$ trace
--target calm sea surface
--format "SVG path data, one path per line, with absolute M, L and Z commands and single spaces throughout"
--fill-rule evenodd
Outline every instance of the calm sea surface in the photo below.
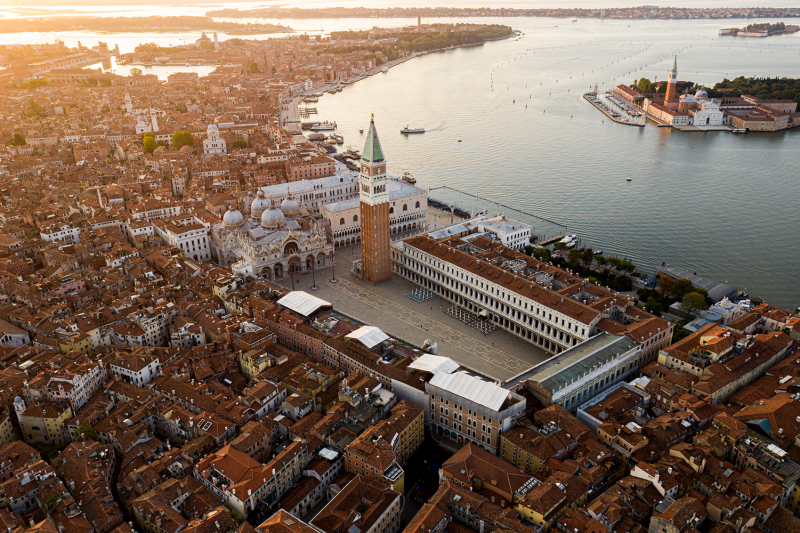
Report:
M 718 38 L 718 28 L 747 25 L 745 20 L 637 21 L 504 18 L 479 20 L 511 25 L 525 34 L 520 40 L 506 40 L 417 58 L 319 100 L 315 119 L 336 121 L 347 145 L 363 146 L 360 132 L 373 112 L 391 172 L 411 171 L 430 195 L 470 209 L 504 213 L 534 224 L 534 233 L 550 235 L 577 233 L 585 244 L 633 261 L 650 274 L 662 261 L 728 283 L 783 307 L 800 306 L 798 231 L 800 129 L 773 134 L 685 133 L 649 125 L 642 129 L 613 123 L 580 97 L 595 82 L 603 90 L 642 77 L 664 80 L 676 54 L 680 79 L 712 85 L 727 75 L 800 77 L 800 34 L 762 39 Z M 71 47 L 79 40 L 92 47 L 100 39 L 129 52 L 139 42 L 174 44 L 198 37 L 194 34 L 107 35 L 78 32 L 59 36 Z M 292 28 L 309 32 L 401 26 L 415 21 L 399 19 L 280 20 Z M 42 41 L 52 36 L 29 34 L 0 34 L 0 43 Z M 427 128 L 424 135 L 404 136 L 398 131 L 405 125 Z M 504 207 L 441 187 L 447 186 L 510 206 Z M 512 210 L 517 209 L 566 225 L 567 229 Z M 208 7 L 179 8 L 181 13 L 202 14 Z M 503 3 L 509 6 L 550 5 L 539 1 Z M 716 4 L 692 1 L 675 4 L 694 7 Z M 173 8 L 165 5 L 158 14 L 173 14 Z M 591 6 L 606 4 L 593 0 Z
M 445 185 L 565 224 L 568 232 L 580 235 L 584 244 L 603 249 L 605 253 L 629 258 L 650 274 L 662 261 L 736 286 L 785 307 L 800 305 L 798 233 L 800 130 L 761 134 L 735 135 L 724 132 L 686 133 L 649 125 L 642 129 L 613 123 L 580 97 L 595 81 L 603 89 L 644 76 L 664 80 L 677 53 L 679 78 L 707 84 L 739 75 L 800 77 L 800 35 L 748 40 L 717 37 L 719 27 L 744 26 L 745 21 L 608 21 L 529 19 L 503 19 L 526 34 L 521 38 L 419 57 L 322 99 L 316 104 L 320 119 L 336 120 L 346 145 L 363 143 L 359 128 L 366 127 L 372 112 L 392 171 L 410 170 L 420 185 L 431 189 Z M 561 235 L 563 228 L 445 189 L 431 190 L 433 197 L 455 202 L 465 208 L 501 211 L 534 224 L 536 234 Z M 427 129 L 424 135 L 404 136 L 398 131 L 407 124 Z

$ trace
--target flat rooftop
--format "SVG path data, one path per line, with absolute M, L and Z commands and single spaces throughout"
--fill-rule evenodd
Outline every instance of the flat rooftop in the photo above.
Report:
M 532 370 L 529 376 L 525 376 L 525 380 L 537 382 L 546 389 L 554 391 L 568 384 L 592 370 L 595 366 L 604 364 L 616 357 L 626 353 L 637 346 L 625 336 L 603 333 L 591 338 L 576 346 L 552 357 Z

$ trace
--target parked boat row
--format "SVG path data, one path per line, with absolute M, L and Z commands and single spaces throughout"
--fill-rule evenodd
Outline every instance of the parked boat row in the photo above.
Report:
M 430 197 L 428 197 L 428 204 L 433 206 L 444 211 L 452 212 L 452 214 L 461 218 L 468 219 L 474 217 L 471 213 L 454 205 L 448 204 Z

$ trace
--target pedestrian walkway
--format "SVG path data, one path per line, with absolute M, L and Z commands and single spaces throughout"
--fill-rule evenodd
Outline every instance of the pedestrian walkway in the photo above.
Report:
M 334 303 L 334 307 L 350 313 L 362 320 L 370 320 L 369 311 L 357 312 L 352 305 L 367 306 L 397 322 L 393 324 L 383 324 L 373 319 L 372 324 L 387 330 L 388 334 L 395 334 L 412 342 L 418 342 L 419 334 L 412 334 L 413 330 L 422 333 L 422 338 L 429 338 L 439 343 L 439 352 L 453 358 L 458 362 L 474 369 L 489 377 L 501 380 L 519 374 L 541 360 L 538 354 L 539 350 L 525 349 L 532 357 L 527 361 L 506 352 L 499 348 L 458 331 L 437 320 L 422 314 L 393 300 L 382 296 L 370 287 L 339 278 L 337 283 L 326 282 L 323 297 Z M 348 305 L 338 298 L 333 298 L 332 290 L 343 293 L 346 297 Z M 519 341 L 522 346 L 525 341 Z

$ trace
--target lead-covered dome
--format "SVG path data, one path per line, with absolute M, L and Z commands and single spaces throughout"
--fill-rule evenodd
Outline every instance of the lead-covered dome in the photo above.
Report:
M 264 212 L 261 218 L 261 226 L 266 230 L 277 230 L 281 228 L 285 225 L 285 220 L 284 213 L 275 206 L 274 200 L 270 194 L 270 207 L 266 210 Z
M 241 212 L 236 209 L 232 206 L 229 206 L 228 211 L 224 214 L 223 219 L 223 223 L 224 227 L 231 229 L 236 229 L 241 227 L 244 223 L 244 217 Z
M 290 192 L 287 197 L 282 201 L 280 208 L 285 217 L 298 217 L 300 214 L 300 206 L 298 202 L 294 199 Z
M 269 202 L 265 195 L 263 190 L 259 189 L 256 197 L 253 201 L 251 205 L 251 216 L 255 219 L 260 219 L 263 213 L 269 206 Z

